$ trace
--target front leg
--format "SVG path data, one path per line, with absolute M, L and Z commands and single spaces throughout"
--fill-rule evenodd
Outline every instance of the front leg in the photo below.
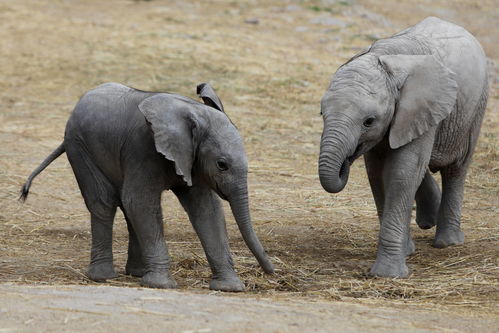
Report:
M 381 225 L 383 214 L 383 210 L 385 202 L 385 193 L 383 177 L 383 172 L 385 159 L 383 157 L 383 148 L 377 147 L 368 152 L 364 156 L 365 164 L 368 177 L 374 199 L 377 210 L 379 220 Z M 408 256 L 413 254 L 415 250 L 415 245 L 411 238 L 410 233 L 407 233 L 407 241 L 405 254 Z
M 377 210 L 378 217 L 381 223 L 383 212 L 385 196 L 384 190 L 383 179 L 383 174 L 384 158 L 382 157 L 382 153 L 375 148 L 368 152 L 364 154 L 364 159 L 367 173 L 371 189 Z
M 160 202 L 162 189 L 161 183 L 151 179 L 149 185 L 145 179 L 137 177 L 129 177 L 125 179 L 122 191 L 122 204 L 127 221 L 134 232 L 140 248 L 137 248 L 135 240 L 132 237 L 132 244 L 133 254 L 129 253 L 129 258 L 135 259 L 132 262 L 137 264 L 139 253 L 141 253 L 141 259 L 140 264 L 142 268 L 138 275 L 143 275 L 140 283 L 144 286 L 155 288 L 176 288 L 177 285 L 169 270 L 170 264 L 170 259 L 164 238 L 162 214 Z M 130 260 L 128 264 L 133 264 Z M 133 273 L 129 271 L 126 273 Z
M 377 258 L 371 270 L 371 275 L 389 277 L 408 277 L 409 271 L 405 259 L 406 255 L 413 251 L 409 228 L 412 208 L 416 192 L 425 174 L 431 152 L 431 132 L 400 148 L 386 151 L 386 158 L 382 174 L 383 179 L 384 197 L 383 216 L 382 214 L 378 245 Z
M 219 198 L 211 189 L 204 185 L 195 185 L 191 187 L 182 187 L 173 189 L 173 191 L 186 211 L 193 226 L 201 242 L 212 272 L 212 278 L 209 286 L 211 290 L 231 291 L 235 292 L 244 291 L 244 285 L 237 275 L 234 269 L 227 236 L 224 214 Z

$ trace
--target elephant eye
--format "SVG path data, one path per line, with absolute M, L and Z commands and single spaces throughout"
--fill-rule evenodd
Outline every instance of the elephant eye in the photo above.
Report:
M 365 127 L 371 127 L 373 124 L 375 120 L 375 117 L 369 117 L 364 120 L 363 125 Z
M 227 162 L 225 160 L 221 159 L 220 159 L 216 161 L 217 168 L 222 171 L 224 171 L 228 170 L 229 167 Z

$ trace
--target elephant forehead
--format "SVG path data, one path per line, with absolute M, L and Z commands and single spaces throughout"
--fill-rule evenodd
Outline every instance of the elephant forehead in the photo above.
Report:
M 328 95 L 323 98 L 321 108 L 322 106 L 323 113 L 361 113 L 365 112 L 370 113 L 376 111 L 379 105 L 378 100 L 372 96 L 360 93 L 353 89 L 351 90 L 346 90 Z
M 375 96 L 382 92 L 386 86 L 386 76 L 380 69 L 376 56 L 370 54 L 366 54 L 355 59 L 340 67 L 333 77 L 328 90 L 334 93 L 339 93 L 345 90 L 348 91 L 353 90 L 361 94 L 370 95 Z
M 232 124 L 226 124 L 221 126 L 213 126 L 212 129 L 211 134 L 212 139 L 222 146 L 227 147 L 242 147 L 242 140 L 238 132 Z

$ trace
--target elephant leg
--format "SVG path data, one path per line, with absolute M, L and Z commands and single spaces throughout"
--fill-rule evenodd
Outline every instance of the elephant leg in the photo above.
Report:
M 385 204 L 380 229 L 378 244 L 377 258 L 371 269 L 371 274 L 376 276 L 397 277 L 406 277 L 409 272 L 405 262 L 405 257 L 413 251 L 413 243 L 411 239 L 409 230 L 412 206 L 417 186 L 414 180 L 410 179 L 400 179 L 396 181 L 393 181 L 385 188 L 387 193 L 385 199 Z
M 410 227 L 408 227 L 407 234 L 407 238 L 405 248 L 405 254 L 406 256 L 410 256 L 413 254 L 414 254 L 416 247 L 415 249 L 415 244 L 411 236 L 411 232 Z
M 430 156 L 434 131 L 430 132 L 408 144 L 395 150 L 390 150 L 385 153 L 386 160 L 383 170 L 384 204 L 378 244 L 377 258 L 371 269 L 371 274 L 376 276 L 395 277 L 406 277 L 409 273 L 405 257 L 414 251 L 414 244 L 410 238 L 410 224 L 412 208 L 416 192 L 424 176 Z
M 157 181 L 152 177 L 145 178 L 143 177 L 133 176 L 125 179 L 122 191 L 122 203 L 127 217 L 139 243 L 144 272 L 141 281 L 141 285 L 153 288 L 176 288 L 176 283 L 173 278 L 169 273 L 170 259 L 164 238 L 162 215 L 160 202 L 162 189 L 160 186 L 161 182 Z M 132 240 L 132 247 L 134 251 L 136 250 Z M 137 255 L 136 251 L 132 256 Z
M 94 281 L 104 281 L 108 279 L 112 279 L 117 277 L 117 274 L 114 269 L 113 265 L 112 242 L 113 221 L 116 208 L 113 210 L 109 210 L 107 217 L 102 217 L 102 215 L 91 213 L 91 232 L 92 236 L 91 257 L 90 264 L 87 270 L 87 276 Z
M 87 271 L 87 275 L 91 280 L 98 281 L 103 281 L 117 277 L 113 265 L 112 238 L 113 222 L 117 206 L 117 197 L 115 189 L 88 155 L 85 150 L 75 143 L 69 143 L 66 147 L 67 155 L 76 178 L 86 205 L 91 215 L 91 231 L 92 239 L 90 263 Z
M 472 130 L 469 138 L 467 155 L 465 161 L 460 165 L 451 165 L 441 170 L 442 180 L 442 198 L 438 214 L 436 234 L 433 246 L 437 248 L 442 248 L 453 245 L 464 244 L 464 236 L 460 226 L 462 202 L 463 200 L 465 179 L 469 165 L 470 165 L 474 149 L 476 145 L 487 102 L 487 90 L 485 89 L 477 106 L 475 111 L 476 117 L 472 126 Z
M 385 201 L 385 194 L 383 180 L 383 173 L 384 159 L 380 158 L 381 154 L 380 154 L 374 150 L 371 150 L 364 155 L 367 173 L 377 210 L 378 217 L 381 224 L 383 213 L 383 209 Z M 408 256 L 413 254 L 415 250 L 415 246 L 412 240 L 409 232 L 408 231 L 407 243 L 405 247 L 406 249 L 406 255 Z
M 460 227 L 461 211 L 466 173 L 466 168 L 450 166 L 441 170 L 442 178 L 442 197 L 437 222 L 436 235 L 432 246 L 439 248 L 444 248 L 451 245 L 456 245 L 463 244 L 464 240 L 464 235 Z
M 145 267 L 142 258 L 142 254 L 137 236 L 130 220 L 126 213 L 124 212 L 125 218 L 127 224 L 127 228 L 129 233 L 128 252 L 128 257 L 127 262 L 125 268 L 125 274 L 130 275 L 137 277 L 142 277 L 145 273 Z M 125 210 L 122 208 L 123 211 Z
M 441 193 L 438 185 L 428 170 L 426 173 L 416 193 L 416 222 L 421 229 L 430 229 L 436 224 L 441 198 Z
M 383 176 L 383 170 L 384 160 L 379 156 L 382 156 L 373 149 L 365 154 L 364 157 L 366 168 L 367 173 L 373 196 L 377 210 L 378 217 L 381 223 L 381 221 L 383 214 L 384 199 Z
M 244 285 L 235 272 L 229 246 L 224 215 L 223 209 L 219 200 L 215 193 L 209 188 L 205 186 L 194 186 L 189 188 L 185 187 L 174 189 L 174 193 L 187 213 L 192 224 L 200 240 L 204 250 L 212 272 L 212 276 L 209 287 L 213 290 L 229 291 L 238 292 L 244 290 Z

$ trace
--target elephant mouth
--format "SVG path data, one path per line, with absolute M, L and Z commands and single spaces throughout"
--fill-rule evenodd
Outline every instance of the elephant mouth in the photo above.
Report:
M 228 201 L 228 197 L 221 191 L 217 183 L 215 183 L 215 190 L 219 197 L 224 200 L 227 201 Z
M 356 159 L 364 153 L 363 149 L 364 145 L 363 144 L 359 144 L 353 154 L 346 158 L 343 162 L 340 168 L 339 173 L 339 178 L 345 182 L 346 185 L 346 180 L 348 179 L 350 167 Z
M 346 158 L 345 162 L 343 163 L 344 165 L 346 161 L 350 166 L 358 157 L 359 157 L 365 152 L 364 149 L 364 143 L 362 143 L 358 145 L 353 154 Z M 343 169 L 343 164 L 342 166 Z M 340 172 L 341 174 L 341 169 Z

